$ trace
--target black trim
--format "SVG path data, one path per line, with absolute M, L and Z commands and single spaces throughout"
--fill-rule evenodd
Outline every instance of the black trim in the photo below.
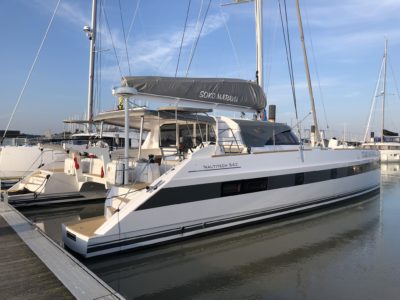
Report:
M 70 233 L 68 230 L 66 234 L 67 236 L 67 237 L 74 241 L 76 241 L 76 235 L 71 233 Z
M 48 197 L 39 197 L 35 199 L 34 198 L 22 199 L 9 199 L 9 204 L 16 208 L 20 208 L 24 207 L 52 205 L 59 204 L 78 203 L 82 203 L 90 201 L 97 201 L 106 199 L 105 192 L 103 196 L 101 196 L 92 198 L 88 198 L 81 194 L 65 195 L 61 196 L 57 196 L 51 195 Z
M 328 205 L 343 198 L 351 198 L 361 196 L 365 194 L 373 192 L 379 189 L 381 185 L 377 185 L 368 188 L 345 194 L 338 195 L 304 203 L 292 205 L 277 209 L 272 209 L 255 213 L 241 215 L 236 217 L 228 218 L 202 223 L 191 225 L 186 227 L 182 227 L 134 237 L 122 239 L 115 241 L 95 244 L 88 246 L 87 251 L 88 254 L 113 248 L 121 247 L 133 244 L 157 239 L 200 230 L 206 228 L 210 228 L 232 223 L 244 221 L 248 220 L 248 222 L 232 226 L 232 227 L 244 225 L 260 221 L 266 221 L 266 219 L 273 219 L 275 216 L 268 218 L 269 215 L 279 214 L 281 215 L 275 217 L 281 217 L 283 212 L 288 211 L 285 216 L 308 210 L 314 209 L 314 207 L 308 207 L 311 206 L 318 205 L 318 209 L 322 205 Z M 261 220 L 252 220 L 260 217 L 265 217 Z M 175 238 L 179 239 L 180 237 Z
M 227 181 L 202 184 L 159 189 L 154 195 L 135 210 L 143 210 L 172 205 L 181 204 L 217 198 L 257 192 L 290 187 L 299 185 L 315 183 L 359 174 L 371 171 L 380 168 L 379 162 L 369 163 L 338 168 L 289 174 L 266 177 L 261 177 L 236 181 Z

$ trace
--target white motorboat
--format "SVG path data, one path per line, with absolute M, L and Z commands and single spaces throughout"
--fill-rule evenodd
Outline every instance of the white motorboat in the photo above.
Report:
M 67 156 L 64 150 L 51 149 L 40 145 L 34 146 L 5 146 L 0 149 L 0 180 L 5 186 L 14 184 L 26 176 L 33 171 L 54 162 L 61 161 Z
M 362 148 L 367 149 L 374 149 L 380 151 L 380 158 L 381 162 L 385 163 L 390 162 L 400 162 L 400 136 L 396 133 L 385 129 L 385 111 L 386 85 L 387 72 L 388 50 L 388 42 L 389 41 L 385 40 L 385 49 L 377 84 L 372 103 L 369 117 L 364 137 L 364 143 L 362 144 Z M 382 102 L 381 137 L 378 139 L 375 137 L 373 132 L 370 133 L 370 141 L 368 141 L 368 136 L 371 125 L 372 114 L 374 110 L 375 104 L 377 98 L 381 98 Z
M 61 154 L 59 158 L 32 170 L 26 170 L 22 180 L 19 181 L 3 193 L 2 198 L 7 197 L 7 201 L 14 206 L 25 205 L 39 205 L 69 201 L 82 201 L 83 198 L 89 198 L 83 194 L 89 194 L 91 200 L 96 199 L 105 198 L 106 191 L 110 188 L 110 184 L 106 180 L 108 170 L 105 168 L 112 158 L 118 160 L 121 155 L 121 148 L 117 146 L 124 146 L 125 140 L 119 138 L 119 132 L 105 132 L 102 137 L 97 139 L 91 134 L 86 133 L 74 135 L 74 138 L 60 144 L 52 145 L 46 145 L 46 147 L 54 147 L 62 150 L 47 149 Z M 129 137 L 129 143 L 131 147 L 137 147 L 138 143 L 138 134 L 135 132 L 130 132 Z M 15 157 L 19 157 L 18 153 L 26 147 L 16 147 L 11 154 Z M 112 172 L 118 172 L 115 168 Z

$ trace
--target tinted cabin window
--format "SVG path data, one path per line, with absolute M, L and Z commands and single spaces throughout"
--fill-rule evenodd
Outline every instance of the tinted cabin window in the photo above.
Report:
M 268 189 L 275 189 L 289 187 L 293 186 L 295 181 L 295 177 L 294 174 L 290 174 L 288 175 L 284 175 L 269 177 L 268 184 Z
M 355 174 L 355 172 L 354 167 L 347 167 L 347 176 L 351 176 Z
M 275 136 L 270 138 L 265 144 L 266 145 L 298 145 L 299 143 L 297 137 L 289 130 L 275 134 Z
M 331 173 L 330 171 L 331 175 L 331 179 L 335 179 L 339 176 L 338 175 L 337 169 L 331 169 Z
M 347 173 L 347 167 L 341 167 L 343 168 L 338 168 L 337 171 L 337 178 L 340 178 L 348 176 Z
M 332 172 L 334 169 L 330 170 L 326 170 L 314 171 L 305 173 L 305 178 L 304 183 L 308 184 L 309 183 L 313 183 L 322 181 L 336 178 L 337 177 L 332 178 Z
M 243 193 L 249 193 L 266 190 L 267 188 L 267 182 L 268 182 L 267 178 L 258 178 L 260 179 L 255 179 L 247 180 L 243 181 L 242 186 Z
M 304 173 L 299 173 L 295 174 L 295 185 L 300 185 L 304 184 Z
M 256 178 L 258 179 L 253 179 L 240 181 L 230 182 L 226 182 L 222 183 L 222 196 L 231 196 L 240 194 L 253 193 L 255 192 L 267 190 L 267 186 L 268 180 L 267 178 Z
M 163 147 L 176 147 L 176 125 L 174 124 L 165 124 L 160 127 L 160 136 L 161 134 L 160 142 L 160 146 Z
M 230 196 L 240 194 L 241 190 L 241 182 L 224 182 L 226 183 L 222 183 L 222 196 Z

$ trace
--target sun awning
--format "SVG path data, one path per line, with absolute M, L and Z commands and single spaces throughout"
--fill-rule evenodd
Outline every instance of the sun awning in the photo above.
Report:
M 161 111 L 142 108 L 135 108 L 129 110 L 129 124 L 130 128 L 140 129 L 140 122 L 142 115 L 144 118 L 144 122 L 143 126 L 144 130 L 151 130 L 154 126 L 154 124 L 165 123 L 168 121 L 175 122 L 176 119 L 180 124 L 184 124 L 187 122 L 200 122 L 213 124 L 215 122 L 213 118 L 205 115 L 190 114 L 186 111 L 182 113 L 178 111 L 175 116 L 175 110 Z M 107 124 L 124 127 L 125 114 L 125 110 L 116 110 L 110 111 L 102 112 L 95 116 L 94 116 L 93 120 L 96 122 L 103 122 Z

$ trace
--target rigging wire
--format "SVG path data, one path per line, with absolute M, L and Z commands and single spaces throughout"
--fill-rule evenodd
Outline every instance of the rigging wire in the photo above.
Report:
M 315 53 L 313 43 L 311 31 L 309 23 L 309 20 L 307 10 L 307 6 L 305 6 L 306 8 L 305 10 L 306 24 L 308 31 L 308 35 L 310 38 L 310 42 L 311 50 L 316 78 L 318 83 L 318 88 L 320 96 L 321 102 L 323 108 L 324 116 L 326 124 L 326 128 L 329 129 L 329 124 L 325 107 L 324 99 L 321 86 L 319 73 L 317 65 Z
M 276 40 L 278 28 L 278 19 L 275 19 L 275 21 L 273 27 L 272 42 L 267 44 L 267 59 L 266 57 L 267 64 L 266 71 L 264 92 L 268 97 L 268 92 L 270 85 L 271 81 L 272 63 L 273 63 L 272 56 L 273 50 L 275 50 L 277 45 Z
M 397 79 L 395 74 L 394 69 L 391 63 L 391 60 L 389 60 L 389 56 L 388 54 L 388 59 L 387 59 L 389 66 L 391 72 L 393 77 L 393 81 L 395 88 L 397 98 L 400 100 L 400 94 L 397 83 Z M 393 124 L 395 124 L 392 119 L 391 120 Z M 392 117 L 391 114 L 390 117 Z M 394 127 L 396 127 L 395 125 Z
M 121 77 L 125 78 L 123 75 L 120 64 L 117 53 L 115 45 L 112 34 L 110 28 L 107 15 L 105 10 L 103 5 L 101 8 L 103 12 L 104 17 L 107 29 L 109 34 L 113 49 L 117 64 L 119 71 Z
M 381 83 L 381 77 L 383 69 L 384 63 L 384 58 L 383 58 L 381 63 L 380 66 L 378 78 L 375 89 L 373 95 L 371 103 L 370 111 L 369 115 L 367 119 L 367 125 L 365 131 L 364 138 L 364 142 L 367 142 L 367 139 L 368 131 L 371 127 L 372 129 L 371 122 L 374 124 L 375 117 L 376 111 L 375 109 L 377 101 L 376 100 L 378 96 L 377 93 L 380 87 Z M 375 114 L 372 113 L 374 113 L 375 111 Z
M 228 37 L 233 51 L 234 57 L 238 66 L 241 76 L 242 78 L 244 73 L 243 70 L 242 66 L 240 63 L 236 48 L 233 42 L 233 41 L 230 30 L 229 28 L 221 7 L 222 3 L 222 0 L 220 0 L 220 7 L 219 5 L 220 14 L 222 18 L 225 28 L 227 32 Z
M 196 24 L 194 30 L 194 32 L 198 32 L 198 29 L 200 25 L 200 20 L 201 14 L 203 10 L 203 8 L 204 0 L 202 0 L 201 3 L 199 11 L 197 18 Z M 195 40 L 193 40 L 192 46 L 190 52 L 189 57 L 191 57 L 193 53 L 195 42 Z
M 127 35 L 127 41 L 129 40 L 130 34 L 133 27 L 133 25 L 136 19 L 139 8 L 139 7 L 141 0 L 138 0 L 137 3 L 134 13 L 133 18 L 129 27 L 129 29 Z
M 397 79 L 392 65 L 390 60 L 388 59 L 390 69 L 393 77 L 394 83 L 395 88 L 397 96 L 399 99 L 400 101 L 400 94 L 397 83 Z
M 297 124 L 299 122 L 297 106 L 297 99 L 296 95 L 294 75 L 293 68 L 292 58 L 290 42 L 290 37 L 288 27 L 288 20 L 287 11 L 286 0 L 282 0 L 284 1 L 284 12 L 283 11 L 282 13 L 282 8 L 280 0 L 278 0 L 279 9 L 283 35 L 286 54 L 287 63 L 288 67 L 291 86 L 293 100 L 295 111 L 296 120 Z M 301 134 L 300 129 L 298 130 L 300 139 L 301 139 Z M 285 14 L 285 20 L 284 22 L 284 18 L 283 13 Z
M 200 30 L 197 37 L 194 45 L 194 49 L 189 61 L 188 68 L 187 66 L 186 74 L 185 76 L 187 77 L 192 63 L 199 40 L 208 14 L 211 3 L 211 0 L 209 0 L 209 1 L 205 14 Z
M 122 12 L 121 0 L 118 0 L 119 10 L 121 23 L 124 40 L 126 56 L 127 57 L 128 69 L 129 73 L 127 74 L 131 75 L 131 71 L 129 55 L 127 44 L 127 41 L 125 32 L 125 28 L 123 19 Z
M 16 103 L 13 110 L 8 123 L 5 130 L 2 138 L 1 139 L 0 144 L 3 144 L 4 138 L 5 140 L 6 135 L 14 116 L 25 90 L 29 82 L 34 69 L 39 57 L 45 41 L 46 41 L 49 32 L 54 19 L 59 7 L 61 0 L 58 0 L 58 1 L 55 8 L 51 18 L 47 27 L 45 33 L 38 49 L 36 55 L 29 71 L 26 79 L 22 89 L 19 95 Z
M 187 10 L 186 15 L 183 32 L 180 45 L 178 57 L 175 73 L 175 77 L 177 77 L 181 55 L 182 48 L 186 31 L 188 18 L 189 16 L 190 8 L 191 4 L 191 0 L 189 0 Z

